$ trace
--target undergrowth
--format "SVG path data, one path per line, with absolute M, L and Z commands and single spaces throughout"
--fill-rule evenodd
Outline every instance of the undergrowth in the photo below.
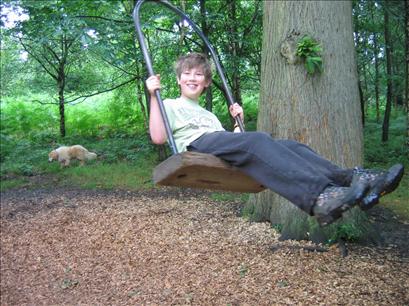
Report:
M 3 135 L 1 145 L 1 189 L 3 190 L 27 183 L 27 179 L 21 178 L 43 175 L 52 175 L 59 184 L 75 186 L 83 188 L 119 188 L 128 189 L 146 188 L 150 184 L 152 167 L 157 163 L 157 155 L 149 141 L 146 135 L 118 135 L 114 138 L 77 137 L 71 136 L 63 139 L 56 137 L 46 137 L 41 139 L 37 137 L 30 139 L 19 139 Z M 73 145 L 80 144 L 98 155 L 97 160 L 87 162 L 85 166 L 79 167 L 78 161 L 72 161 L 72 166 L 62 169 L 57 162 L 48 163 L 48 153 L 60 145 Z
M 409 220 L 409 143 L 409 139 L 406 133 L 407 127 L 407 117 L 400 111 L 393 111 L 391 115 L 389 131 L 389 139 L 386 143 L 381 141 L 382 131 L 382 122 L 376 122 L 375 116 L 370 116 L 365 123 L 364 134 L 364 166 L 367 168 L 374 168 L 385 169 L 397 163 L 402 163 L 405 167 L 405 173 L 399 186 L 394 192 L 383 197 L 380 204 L 393 210 L 401 219 Z

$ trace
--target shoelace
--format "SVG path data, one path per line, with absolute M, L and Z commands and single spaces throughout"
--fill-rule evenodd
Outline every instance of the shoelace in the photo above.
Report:
M 369 181 L 367 182 L 371 183 L 381 176 L 385 174 L 386 172 L 381 170 L 369 169 L 365 169 L 356 167 L 353 169 L 353 173 L 359 177 L 359 179 L 363 179 Z

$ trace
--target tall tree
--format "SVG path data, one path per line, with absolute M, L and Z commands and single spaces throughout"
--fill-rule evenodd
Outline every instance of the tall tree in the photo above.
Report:
M 206 0 L 200 0 L 200 13 L 202 18 L 201 19 L 201 29 L 203 33 L 206 37 L 208 37 L 210 33 L 210 31 L 206 16 Z M 212 91 L 212 86 L 210 85 L 208 89 L 207 91 L 206 89 L 206 98 L 205 96 L 206 104 L 206 109 L 210 111 L 212 111 L 213 106 L 212 103 L 213 98 Z M 207 51 L 205 46 L 203 46 L 202 49 L 202 53 L 206 53 Z
M 386 99 L 386 103 L 383 122 L 382 129 L 382 141 L 384 142 L 388 141 L 389 133 L 389 124 L 392 105 L 393 91 L 392 93 L 393 88 L 392 77 L 392 68 L 391 39 L 389 17 L 389 2 L 384 0 L 384 29 L 385 45 L 386 53 L 385 51 L 386 61 L 386 76 L 387 80 Z
M 363 48 L 362 43 L 363 39 L 361 38 L 361 34 L 358 30 L 359 26 L 359 22 L 358 13 L 355 13 L 360 10 L 359 9 L 360 4 L 359 1 L 353 1 L 353 12 L 356 12 L 353 14 L 354 20 L 353 18 L 354 30 L 354 35 L 355 43 L 357 51 L 358 51 Z M 364 71 L 360 66 L 359 60 L 357 64 L 358 66 L 358 83 L 360 102 L 361 106 L 362 118 L 363 126 L 365 123 L 365 117 L 366 97 L 362 88 L 363 87 L 361 78 L 366 76 L 362 76 L 362 75 Z
M 240 68 L 240 62 L 238 56 L 239 51 L 238 38 L 237 20 L 236 3 L 235 1 L 228 1 L 228 16 L 230 21 L 228 25 L 228 35 L 230 43 L 229 46 L 229 54 L 231 55 L 232 73 L 232 81 L 233 97 L 237 103 L 242 104 L 241 91 L 239 72 Z
M 376 11 L 376 3 L 374 2 L 369 2 L 370 6 L 369 9 L 371 13 L 371 18 L 373 26 L 372 25 L 373 31 L 372 30 L 373 44 L 373 48 L 374 66 L 375 70 L 374 77 L 373 83 L 374 82 L 375 101 L 376 113 L 376 121 L 379 122 L 380 116 L 380 103 L 379 90 L 380 92 L 379 85 L 380 76 L 379 69 L 379 46 L 378 42 L 379 38 L 378 39 L 379 34 L 376 28 L 375 24 L 374 11 Z
M 22 5 L 30 18 L 20 23 L 13 30 L 20 43 L 29 56 L 38 63 L 46 74 L 54 80 L 58 94 L 58 101 L 60 117 L 60 133 L 63 138 L 65 135 L 65 122 L 64 107 L 66 102 L 65 97 L 67 86 L 68 71 L 73 69 L 72 66 L 79 63 L 83 49 L 81 43 L 81 36 L 80 29 L 85 34 L 83 28 L 75 24 L 69 19 L 66 11 L 61 7 L 60 13 L 56 9 L 57 2 L 31 1 L 25 1 Z
M 60 134 L 63 138 L 66 134 L 65 119 L 65 104 L 70 103 L 77 103 L 91 96 L 117 88 L 135 80 L 135 75 L 130 79 L 125 80 L 121 77 L 116 78 L 115 81 L 101 81 L 102 73 L 98 74 L 97 66 L 103 66 L 102 61 L 91 54 L 90 50 L 99 40 L 95 31 L 81 16 L 85 12 L 94 12 L 104 6 L 112 5 L 104 1 L 97 1 L 84 3 L 61 0 L 25 0 L 20 2 L 9 1 L 9 5 L 24 9 L 29 18 L 20 22 L 10 31 L 29 55 L 29 60 L 37 62 L 42 71 L 41 78 L 46 87 L 53 87 L 56 94 L 50 94 L 57 100 L 37 101 L 44 104 L 55 104 L 59 106 L 60 122 Z
M 362 164 L 363 150 L 363 138 L 352 24 L 352 6 L 350 1 L 265 1 L 264 5 L 261 88 L 261 97 L 258 116 L 258 129 L 270 133 L 276 138 L 294 139 L 310 146 L 319 153 L 340 166 L 349 167 Z M 315 223 L 305 214 L 282 198 L 272 192 L 265 192 L 251 197 L 249 202 L 254 210 L 254 217 L 258 220 L 267 220 L 282 227 L 283 238 L 303 239 L 310 238 L 311 233 L 320 234 Z M 323 73 L 309 74 L 304 65 L 304 61 L 296 55 L 298 43 L 305 35 L 322 46 Z
M 409 115 L 409 1 L 405 1 L 405 53 L 406 57 L 405 66 L 405 101 L 406 113 L 408 113 Z M 409 127 L 409 119 L 407 123 Z

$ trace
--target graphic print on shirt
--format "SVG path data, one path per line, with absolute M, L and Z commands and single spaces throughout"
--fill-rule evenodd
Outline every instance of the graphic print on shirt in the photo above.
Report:
M 210 116 L 204 116 L 203 110 L 200 111 L 195 109 L 179 109 L 179 114 L 187 121 L 186 124 L 186 128 L 190 128 L 196 130 L 202 128 L 210 128 L 214 127 L 217 123 L 212 119 L 213 114 L 209 113 L 212 115 Z

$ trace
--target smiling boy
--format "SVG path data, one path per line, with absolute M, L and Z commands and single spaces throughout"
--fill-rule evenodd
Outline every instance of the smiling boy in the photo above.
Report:
M 316 153 L 308 146 L 292 140 L 277 140 L 263 132 L 249 132 L 237 133 L 225 131 L 220 122 L 215 115 L 201 107 L 198 102 L 200 96 L 211 83 L 211 65 L 204 54 L 192 53 L 178 59 L 176 66 L 177 81 L 182 95 L 176 99 L 167 99 L 163 101 L 178 151 L 193 151 L 215 155 L 236 167 L 263 185 L 282 196 L 307 213 L 316 217 L 320 225 L 328 225 L 341 217 L 343 213 L 358 204 L 364 211 L 377 204 L 381 196 L 396 189 L 403 175 L 403 166 L 398 164 L 385 171 L 358 169 L 342 169 Z M 160 89 L 160 75 L 148 77 L 146 83 L 150 96 L 150 133 L 152 141 L 156 144 L 164 144 L 168 139 L 154 90 Z M 238 115 L 243 120 L 244 114 L 241 106 L 236 103 L 228 108 L 234 119 Z

